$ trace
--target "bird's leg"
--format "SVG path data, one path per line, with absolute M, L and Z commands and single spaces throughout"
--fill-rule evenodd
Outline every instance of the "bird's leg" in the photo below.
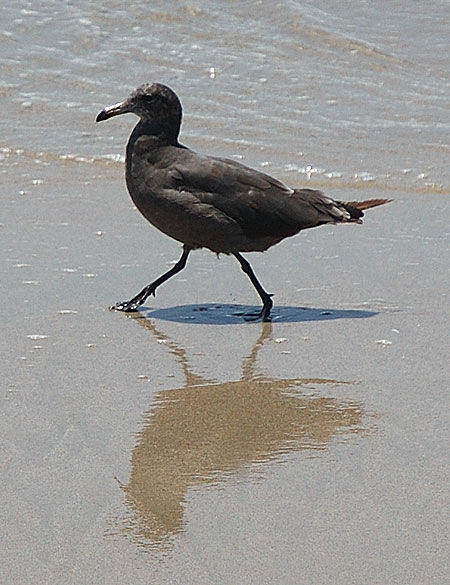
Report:
M 234 253 L 234 255 L 240 263 L 241 268 L 250 279 L 252 283 L 256 289 L 263 303 L 263 306 L 261 310 L 257 315 L 257 316 L 262 318 L 263 321 L 270 321 L 270 313 L 273 303 L 271 298 L 272 294 L 267 293 L 263 288 L 261 284 L 254 273 L 252 268 L 249 262 L 239 253 Z
M 184 245 L 182 255 L 176 264 L 168 271 L 162 275 L 143 289 L 134 297 L 131 300 L 120 302 L 115 305 L 110 307 L 111 310 L 117 310 L 127 312 L 131 312 L 136 311 L 139 306 L 143 304 L 149 295 L 154 295 L 157 288 L 166 281 L 179 272 L 185 267 L 190 251 L 191 250 Z

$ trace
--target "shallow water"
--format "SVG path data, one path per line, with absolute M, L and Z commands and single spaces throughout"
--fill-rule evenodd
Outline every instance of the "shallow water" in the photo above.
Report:
M 448 297 L 450 232 L 448 227 L 450 71 L 447 58 L 449 3 L 239 2 L 50 2 L 6 2 L 0 8 L 2 44 L 0 179 L 3 194 L 0 246 L 4 258 L 2 364 L 3 391 L 0 451 L 4 474 L 0 576 L 5 583 L 92 583 L 231 584 L 447 584 L 449 540 Z M 233 260 L 198 251 L 180 276 L 163 287 L 136 318 L 108 312 L 105 307 L 135 293 L 179 255 L 178 245 L 152 230 L 132 207 L 123 182 L 123 151 L 135 119 L 129 115 L 95 126 L 96 112 L 126 96 L 138 84 L 151 80 L 166 83 L 179 93 L 185 109 L 182 141 L 198 151 L 239 159 L 294 185 L 318 186 L 339 199 L 387 196 L 395 202 L 367 213 L 365 226 L 320 228 L 286 241 L 264 255 L 249 256 L 257 274 L 276 295 L 273 324 L 245 323 L 241 316 L 257 299 Z
M 242 157 L 256 165 L 267 165 L 296 185 L 317 174 L 328 184 L 332 177 L 338 186 L 375 181 L 382 187 L 406 187 L 417 191 L 448 191 L 450 180 L 448 167 L 449 139 L 450 74 L 446 57 L 449 7 L 447 2 L 419 5 L 363 2 L 356 5 L 287 2 L 268 6 L 259 2 L 198 2 L 194 4 L 155 2 L 149 7 L 139 2 L 126 5 L 106 3 L 62 3 L 43 1 L 37 10 L 33 3 L 3 3 L 3 77 L 1 87 L 4 127 L 2 142 L 6 148 L 23 148 L 26 152 L 87 157 L 115 156 L 123 154 L 125 137 L 134 121 L 131 117 L 97 128 L 91 123 L 97 110 L 126 96 L 132 88 L 145 81 L 156 80 L 169 84 L 180 94 L 186 110 L 184 141 L 201 150 Z

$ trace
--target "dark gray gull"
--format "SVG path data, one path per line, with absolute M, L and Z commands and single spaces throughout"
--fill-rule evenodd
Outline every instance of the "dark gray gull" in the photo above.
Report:
M 177 263 L 130 300 L 117 303 L 112 309 L 129 312 L 134 311 L 163 283 L 183 269 L 192 250 L 206 248 L 218 254 L 233 255 L 258 292 L 263 304 L 261 311 L 255 316 L 269 322 L 273 303 L 270 294 L 265 291 L 242 252 L 264 251 L 287 237 L 293 236 L 302 230 L 326 224 L 347 223 L 362 223 L 363 210 L 387 203 L 387 199 L 345 202 L 335 201 L 317 190 L 290 188 L 275 178 L 231 160 L 201 155 L 180 144 L 178 139 L 182 118 L 182 108 L 179 98 L 170 88 L 158 83 L 149 83 L 139 87 L 123 101 L 102 110 L 96 118 L 97 122 L 125 113 L 134 113 L 140 118 L 129 139 L 126 150 L 126 183 L 133 202 L 146 219 L 159 230 L 183 244 L 183 252 Z

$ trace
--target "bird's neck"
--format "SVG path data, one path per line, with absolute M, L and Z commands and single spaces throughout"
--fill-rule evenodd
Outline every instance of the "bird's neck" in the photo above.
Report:
M 162 120 L 140 120 L 134 129 L 131 138 L 134 137 L 134 141 L 140 136 L 144 135 L 152 137 L 152 143 L 157 147 L 172 145 L 177 147 L 178 143 L 178 137 L 180 129 L 180 124 L 172 120 L 169 122 Z

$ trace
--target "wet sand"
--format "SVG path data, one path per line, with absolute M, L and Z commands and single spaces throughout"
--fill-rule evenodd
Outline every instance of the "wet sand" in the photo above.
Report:
M 352 189 L 345 199 L 392 195 L 394 203 L 368 212 L 364 226 L 340 226 L 310 230 L 263 254 L 248 255 L 265 288 L 276 293 L 272 324 L 246 323 L 240 313 L 259 302 L 235 260 L 197 251 L 180 277 L 165 284 L 136 317 L 107 311 L 107 305 L 132 295 L 179 256 L 179 247 L 144 223 L 125 193 L 122 165 L 55 160 L 32 169 L 22 155 L 9 156 L 12 179 L 2 179 L 2 189 L 8 190 L 0 236 L 6 267 L 3 320 L 7 334 L 1 338 L 5 387 L 2 398 L 1 455 L 5 473 L 3 525 L 7 533 L 0 560 L 7 583 L 164 583 L 196 584 L 279 583 L 446 583 L 448 570 L 448 446 L 449 442 L 448 343 L 448 250 L 447 197 L 440 195 Z M 336 198 L 344 198 L 344 192 L 318 183 Z

